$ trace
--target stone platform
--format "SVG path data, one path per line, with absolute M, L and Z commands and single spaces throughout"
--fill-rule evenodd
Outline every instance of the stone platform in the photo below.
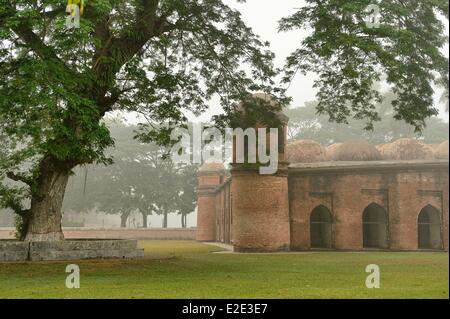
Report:
M 74 239 L 78 240 L 79 239 L 131 239 L 154 240 L 196 240 L 196 228 L 166 228 L 168 229 L 160 228 L 94 228 L 82 227 L 78 228 L 74 227 L 63 227 L 64 238 L 67 240 Z M 15 239 L 15 227 L 0 227 L 0 239 Z
M 45 261 L 95 259 L 117 258 L 126 259 L 139 258 L 144 256 L 144 250 L 137 247 L 137 240 L 108 239 L 102 240 L 92 240 L 88 239 L 80 240 L 73 239 L 56 242 L 32 242 L 8 240 L 0 240 L 0 262 L 9 261 Z

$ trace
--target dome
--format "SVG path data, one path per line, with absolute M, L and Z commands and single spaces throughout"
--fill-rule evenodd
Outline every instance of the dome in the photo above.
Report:
M 378 144 L 380 145 L 376 145 L 376 149 L 378 150 L 380 154 L 382 159 L 388 159 L 387 152 L 390 146 L 390 144 Z
M 344 143 L 335 147 L 334 150 L 330 151 L 330 158 L 335 161 L 375 161 L 381 159 L 381 155 L 375 146 L 371 144 L 365 140 L 352 140 Z
M 441 144 L 427 144 L 433 151 L 434 152 L 437 150 L 440 145 Z
M 331 160 L 336 157 L 335 156 L 336 152 L 343 143 L 334 143 L 336 144 L 332 144 L 327 147 L 326 146 L 326 150 L 327 158 Z
M 320 144 L 314 141 L 310 140 L 298 140 L 288 144 L 286 148 L 287 158 L 289 162 L 294 163 L 303 163 L 322 162 L 327 161 L 326 149 Z
M 384 159 L 391 160 L 422 160 L 433 159 L 433 149 L 429 146 L 415 139 L 411 138 L 402 138 L 384 146 L 382 149 L 382 155 Z
M 225 165 L 224 167 L 223 163 L 213 163 L 215 162 L 207 163 L 209 162 L 205 163 L 199 168 L 200 173 L 201 172 L 217 172 L 225 170 Z
M 279 105 L 272 96 L 266 93 L 265 93 L 259 92 L 261 93 L 255 93 L 250 96 L 254 99 L 259 99 L 263 100 L 275 108 L 277 108 Z M 289 119 L 282 109 L 279 109 L 274 112 L 279 120 L 283 123 L 288 123 Z M 244 107 L 242 101 L 237 107 L 237 111 L 246 113 L 245 112 Z
M 437 159 L 449 159 L 449 142 L 448 140 L 438 145 L 434 150 L 434 157 Z

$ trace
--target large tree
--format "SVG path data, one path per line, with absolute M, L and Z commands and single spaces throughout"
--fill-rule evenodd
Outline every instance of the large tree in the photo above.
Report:
M 0 181 L 6 178 L 22 183 L 22 186 L 7 187 L 3 182 L 0 191 L 0 204 L 11 208 L 21 217 L 20 234 L 25 240 L 62 240 L 61 209 L 67 182 L 72 171 L 77 166 L 98 162 L 107 164 L 111 162 L 103 151 L 114 143 L 102 119 L 106 113 L 114 110 L 137 111 L 153 123 L 172 126 L 185 124 L 187 112 L 198 113 L 206 109 L 208 98 L 217 93 L 225 109 L 230 111 L 232 103 L 252 91 L 283 92 L 273 87 L 271 79 L 275 74 L 272 63 L 273 54 L 267 50 L 268 44 L 261 41 L 243 22 L 239 13 L 218 0 L 86 0 L 79 28 L 67 28 L 66 23 L 66 2 L 59 0 L 0 0 L 0 131 L 4 132 L 11 152 L 0 164 Z M 167 142 L 169 129 L 151 135 Z M 21 141 L 21 148 L 11 148 L 16 141 Z
M 281 30 L 305 29 L 310 34 L 301 42 L 299 49 L 288 57 L 285 81 L 290 82 L 297 72 L 314 72 L 319 74 L 314 86 L 319 90 L 317 96 L 319 113 L 328 115 L 331 120 L 340 123 L 347 123 L 349 118 L 365 119 L 367 129 L 372 129 L 374 122 L 381 120 L 375 106 L 383 97 L 375 84 L 379 81 L 385 81 L 391 88 L 396 97 L 392 102 L 395 119 L 405 121 L 419 131 L 425 126 L 425 118 L 439 114 L 433 103 L 434 87 L 441 86 L 447 91 L 444 96 L 448 98 L 448 61 L 443 50 L 448 38 L 443 21 L 448 18 L 449 4 L 448 0 L 316 0 L 305 0 L 306 4 L 290 16 L 283 19 L 280 26 Z

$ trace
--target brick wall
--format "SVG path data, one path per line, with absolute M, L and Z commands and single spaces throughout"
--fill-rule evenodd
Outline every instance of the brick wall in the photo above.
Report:
M 198 197 L 197 228 L 196 239 L 199 241 L 209 241 L 211 242 L 216 240 L 216 233 L 217 223 L 216 218 L 217 214 L 216 210 L 219 208 L 216 197 L 217 189 L 225 180 L 225 170 L 213 171 L 203 171 L 200 169 L 198 176 Z
M 230 244 L 232 240 L 231 225 L 231 179 L 227 179 L 225 182 L 216 189 L 215 198 L 215 241 Z
M 214 241 L 215 239 L 216 210 L 216 200 L 214 192 L 213 194 L 199 194 L 198 200 L 197 227 L 196 239 L 199 241 Z
M 288 189 L 287 176 L 281 175 L 259 175 L 258 170 L 232 170 L 232 182 L 231 186 L 232 200 L 232 208 L 233 222 L 232 226 L 233 236 L 233 243 L 235 251 L 271 251 L 288 250 L 290 241 L 288 194 Z
M 442 227 L 442 245 L 448 252 L 448 196 L 448 162 L 446 163 L 404 163 L 403 167 L 398 163 L 393 166 L 386 164 L 375 166 L 370 165 L 351 167 L 338 167 L 334 169 L 321 167 L 313 168 L 294 168 L 290 170 L 289 181 L 289 198 L 290 212 L 291 246 L 292 250 L 307 250 L 311 248 L 310 241 L 310 214 L 315 207 L 322 205 L 328 208 L 333 216 L 334 222 L 332 226 L 333 244 L 334 248 L 345 250 L 359 250 L 363 248 L 363 235 L 362 216 L 365 208 L 374 203 L 384 208 L 388 217 L 388 232 L 389 248 L 393 250 L 418 250 L 418 235 L 417 218 L 422 209 L 428 205 L 432 205 L 441 213 Z

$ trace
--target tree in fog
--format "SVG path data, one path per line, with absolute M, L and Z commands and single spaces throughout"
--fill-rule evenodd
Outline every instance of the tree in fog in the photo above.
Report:
M 366 129 L 372 129 L 375 122 L 382 120 L 376 106 L 382 99 L 382 92 L 373 85 L 382 80 L 388 84 L 396 97 L 391 101 L 393 107 L 392 116 L 397 120 L 402 120 L 413 126 L 416 131 L 421 131 L 425 126 L 427 118 L 439 114 L 433 103 L 434 85 L 445 89 L 448 101 L 448 61 L 443 52 L 448 39 L 443 21 L 449 17 L 449 0 L 425 0 L 415 1 L 393 0 L 306 0 L 306 4 L 280 22 L 281 31 L 302 29 L 308 31 L 308 36 L 302 40 L 297 50 L 290 55 L 287 61 L 285 81 L 289 83 L 297 73 L 315 72 L 318 76 L 314 84 L 317 89 L 317 109 L 319 113 L 328 115 L 331 121 L 348 124 L 349 118 L 364 120 Z M 375 5 L 379 13 L 370 9 L 369 5 Z
M 167 221 L 169 213 L 179 213 L 183 215 L 182 224 L 185 220 L 187 215 L 195 210 L 196 197 L 195 193 L 196 183 L 197 165 L 183 164 L 174 164 L 169 158 L 165 157 L 167 149 L 154 143 L 142 143 L 132 137 L 137 127 L 124 125 L 119 123 L 108 123 L 116 145 L 109 155 L 114 159 L 114 164 L 109 166 L 92 166 L 78 169 L 68 186 L 68 191 L 63 208 L 75 211 L 82 211 L 93 210 L 120 215 L 121 221 L 121 227 L 126 227 L 129 216 L 135 211 L 141 214 L 143 228 L 148 226 L 148 215 L 160 215 L 163 220 L 163 227 L 167 227 Z
M 175 202 L 177 211 L 181 218 L 181 227 L 186 229 L 187 225 L 187 216 L 192 213 L 195 209 L 197 204 L 197 179 L 198 167 L 192 167 L 188 166 L 181 170 L 180 175 L 181 186 L 179 195 Z
M 317 106 L 318 102 L 306 102 L 304 106 L 285 110 L 289 118 L 288 137 L 291 140 L 304 139 L 312 139 L 326 145 L 356 139 L 364 138 L 374 144 L 380 144 L 387 143 L 400 138 L 409 137 L 415 137 L 423 139 L 424 143 L 437 144 L 449 139 L 449 124 L 438 117 L 433 117 L 429 118 L 425 121 L 426 127 L 419 133 L 415 132 L 414 127 L 402 121 L 396 120 L 393 116 L 393 110 L 391 102 L 394 98 L 393 93 L 386 93 L 382 103 L 376 104 L 376 110 L 382 120 L 374 123 L 373 130 L 368 131 L 364 130 L 365 124 L 365 120 L 349 119 L 347 124 L 329 122 L 329 117 L 324 114 L 321 115 L 317 114 Z

